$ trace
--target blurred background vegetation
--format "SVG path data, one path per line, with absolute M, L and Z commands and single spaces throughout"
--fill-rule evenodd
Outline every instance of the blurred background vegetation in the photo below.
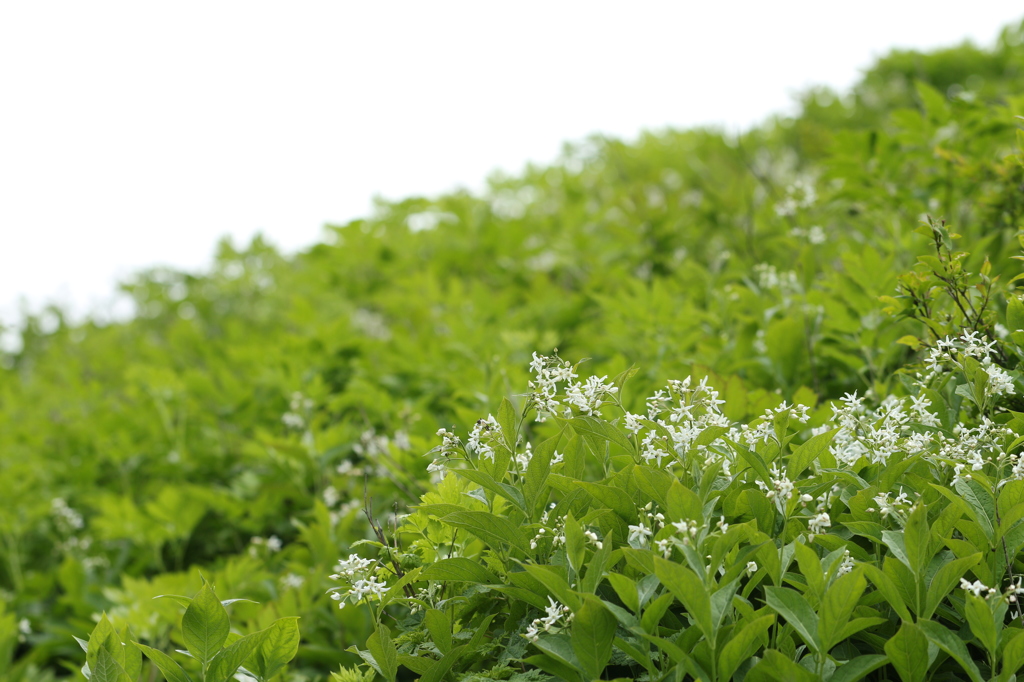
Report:
M 867 389 L 882 395 L 899 388 L 891 372 L 914 353 L 896 339 L 919 331 L 911 321 L 888 318 L 879 302 L 930 245 L 913 232 L 925 215 L 944 218 L 960 234 L 975 269 L 987 256 L 996 275 L 1014 277 L 1024 203 L 1024 176 L 1017 140 L 1024 104 L 1024 30 L 1009 26 L 992 50 L 966 45 L 930 53 L 894 52 L 879 60 L 850 93 L 816 89 L 802 94 L 798 116 L 777 118 L 738 136 L 711 129 L 651 131 L 633 142 L 597 137 L 567 146 L 559 163 L 491 179 L 489 191 L 380 203 L 374 216 L 331 228 L 323 243 L 288 257 L 257 239 L 241 250 L 225 242 L 207 273 L 147 270 L 124 284 L 140 312 L 131 322 L 72 324 L 55 308 L 26 319 L 21 350 L 0 360 L 0 680 L 37 682 L 77 675 L 83 656 L 71 635 L 84 636 L 102 611 L 158 647 L 167 647 L 181 613 L 177 604 L 154 595 L 195 593 L 203 570 L 223 597 L 246 597 L 260 604 L 233 604 L 233 621 L 252 631 L 281 616 L 300 615 L 304 644 L 286 680 L 321 680 L 339 663 L 355 660 L 344 649 L 367 635 L 368 616 L 357 609 L 340 610 L 325 594 L 332 565 L 370 531 L 360 512 L 366 499 L 380 519 L 405 510 L 430 484 L 424 457 L 440 427 L 464 429 L 507 395 L 525 392 L 530 354 L 555 349 L 566 359 L 589 358 L 592 372 L 614 375 L 635 362 L 640 368 L 626 401 L 689 372 L 712 375 L 736 420 L 759 412 L 779 395 L 812 403 Z

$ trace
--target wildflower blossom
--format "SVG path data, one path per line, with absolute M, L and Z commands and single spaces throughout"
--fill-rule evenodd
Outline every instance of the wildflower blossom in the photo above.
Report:
M 635 525 L 628 525 L 629 532 L 627 541 L 630 546 L 638 549 L 646 547 L 648 543 L 647 539 L 653 535 L 653 531 L 645 526 L 642 521 Z

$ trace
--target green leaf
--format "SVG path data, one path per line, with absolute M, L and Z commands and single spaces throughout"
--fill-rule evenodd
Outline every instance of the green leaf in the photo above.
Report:
M 133 682 L 138 679 L 142 671 L 142 655 L 139 649 L 131 645 L 135 640 L 130 630 L 126 626 L 123 638 L 125 645 L 121 647 L 121 651 L 124 657 L 123 666 L 128 678 Z
M 787 477 L 791 480 L 797 480 L 800 474 L 809 466 L 816 461 L 823 452 L 827 451 L 838 429 L 833 429 L 815 436 L 795 448 L 789 458 L 787 469 Z
M 478 562 L 467 558 L 459 557 L 443 559 L 427 566 L 423 569 L 420 575 L 420 580 L 460 582 L 468 582 L 482 584 L 494 584 L 500 582 L 498 578 L 491 573 Z
M 579 674 L 575 668 L 556 658 L 545 654 L 539 654 L 523 659 L 525 662 L 551 675 L 560 680 L 575 681 L 580 679 Z
M 823 651 L 829 651 L 844 638 L 843 633 L 867 585 L 861 570 L 855 570 L 836 579 L 826 593 L 820 608 L 820 617 L 818 631 Z
M 694 491 L 683 485 L 674 478 L 666 494 L 668 515 L 671 519 L 682 520 L 693 520 L 699 522 L 703 520 L 702 502 Z
M 515 451 L 516 447 L 517 415 L 514 407 L 508 398 L 504 396 L 498 410 L 497 420 L 502 432 L 501 436 L 507 448 L 511 451 Z
M 596 500 L 599 504 L 612 510 L 624 521 L 632 524 L 636 518 L 636 505 L 628 493 L 620 488 L 613 486 L 581 481 L 576 481 L 575 485 L 584 490 Z
M 1024 631 L 1020 631 L 1007 641 L 1003 649 L 1002 656 L 1003 674 L 1016 674 L 1024 664 Z
M 524 515 L 528 514 L 524 498 L 521 492 L 514 487 L 505 483 L 498 482 L 488 474 L 482 471 L 471 469 L 454 469 L 455 473 L 461 477 L 469 480 L 499 496 L 504 498 L 516 506 Z
M 837 669 L 828 682 L 856 682 L 887 663 L 889 659 L 885 655 L 875 654 L 858 656 L 848 661 Z
M 613 425 L 602 419 L 590 416 L 579 416 L 570 420 L 569 424 L 576 433 L 581 436 L 587 436 L 614 443 L 628 452 L 633 452 L 633 445 L 623 433 Z
M 580 604 L 579 598 L 562 575 L 556 568 L 544 565 L 528 564 L 523 566 L 528 574 L 534 578 L 558 600 L 574 612 L 579 608 Z
M 193 599 L 182 618 L 182 632 L 185 645 L 189 652 L 202 663 L 204 668 L 222 647 L 227 638 L 230 626 L 227 611 L 218 599 L 209 583 L 205 583 Z
M 640 613 L 640 606 L 637 588 L 634 580 L 619 573 L 608 573 L 607 578 L 612 587 L 624 605 L 634 613 Z
M 561 437 L 560 434 L 544 441 L 534 449 L 534 453 L 526 472 L 523 490 L 524 499 L 530 502 L 531 512 L 535 511 L 540 505 L 534 502 L 541 502 L 541 496 L 545 489 L 545 484 L 551 468 L 550 462 Z M 531 520 L 536 520 L 536 517 L 531 516 Z M 543 495 L 545 501 L 548 495 Z
M 452 649 L 439 660 L 420 678 L 420 682 L 440 682 L 451 670 L 466 651 L 467 647 L 465 644 Z M 393 682 L 394 678 L 389 678 L 389 682 Z
M 582 575 L 583 563 L 586 550 L 586 540 L 583 534 L 583 530 L 580 524 L 573 516 L 571 512 L 565 516 L 564 528 L 566 556 L 572 569 L 574 570 L 577 576 Z
M 144 655 L 159 669 L 167 682 L 192 682 L 191 678 L 185 672 L 178 663 L 162 652 L 144 645 L 134 642 L 134 646 L 141 650 Z
M 449 617 L 442 611 L 435 609 L 428 609 L 424 616 L 423 623 L 427 630 L 431 634 L 431 639 L 443 656 L 452 649 L 452 640 L 451 623 Z
M 240 638 L 219 652 L 212 661 L 206 676 L 205 682 L 226 682 L 231 679 L 240 666 L 261 646 L 268 630 L 262 630 Z
M 754 675 L 758 673 L 778 682 L 821 682 L 819 678 L 802 666 L 794 662 L 776 650 L 769 649 L 764 652 L 762 659 L 747 675 L 746 679 L 754 679 Z
M 818 630 L 818 617 L 802 595 L 789 588 L 769 586 L 765 588 L 766 604 L 784 618 L 801 636 L 811 649 L 817 653 L 822 651 L 822 646 L 817 634 Z
M 982 558 L 981 552 L 957 559 L 942 565 L 935 573 L 927 589 L 925 609 L 920 615 L 924 618 L 930 618 L 942 601 L 957 584 L 966 571 L 975 566 Z
M 667 495 L 670 487 L 676 479 L 668 472 L 645 465 L 638 465 L 633 468 L 632 473 L 635 482 L 639 490 L 658 505 L 667 509 Z
M 572 669 L 582 671 L 580 664 L 573 649 L 570 636 L 560 633 L 540 636 L 537 641 L 533 643 L 535 647 L 551 657 Z
M 397 660 L 398 656 L 397 650 L 391 639 L 389 629 L 382 622 L 367 640 L 367 647 L 379 667 L 381 675 L 389 682 L 395 682 L 398 666 Z
M 929 551 L 930 537 L 930 531 L 927 520 L 927 510 L 925 504 L 916 504 L 909 513 L 903 532 L 904 545 L 908 567 L 913 571 L 916 576 L 921 577 L 925 568 L 931 559 L 931 555 Z
M 1006 324 L 1007 328 L 1011 333 L 1020 330 L 1024 330 L 1024 305 L 1018 297 L 1012 295 L 1008 297 L 1007 303 Z
M 95 666 L 90 666 L 91 675 L 90 682 L 128 682 L 127 674 L 106 648 L 100 648 L 97 653 Z
M 245 662 L 245 667 L 268 681 L 280 672 L 297 654 L 300 640 L 298 624 L 298 617 L 286 617 L 275 620 L 269 627 L 262 631 L 263 637 L 259 645 Z
M 711 603 L 707 588 L 698 576 L 694 572 L 687 568 L 659 557 L 654 557 L 655 571 L 658 578 L 684 606 L 689 614 L 708 640 L 713 643 L 716 639 L 716 632 L 713 624 Z
M 966 599 L 964 612 L 972 632 L 991 655 L 995 655 L 998 648 L 999 633 L 991 610 L 987 601 L 968 592 Z M 997 626 L 1001 629 L 1002 622 Z
M 513 546 L 528 555 L 532 554 L 528 544 L 520 530 L 507 519 L 485 511 L 461 511 L 445 515 L 440 519 L 443 523 L 455 527 L 465 529 L 472 533 L 491 546 L 499 546 L 504 543 Z
M 86 651 L 87 664 L 91 670 L 95 670 L 100 651 L 106 650 L 117 664 L 124 661 L 124 657 L 121 640 L 104 613 L 90 635 Z
M 952 632 L 937 622 L 933 621 L 921 621 L 917 624 L 923 631 L 929 640 L 953 658 L 964 670 L 973 682 L 985 682 L 977 666 L 972 659 L 964 642 Z
M 891 663 L 900 676 L 902 682 L 922 682 L 926 677 L 930 662 L 928 652 L 928 639 L 923 631 L 916 625 L 910 622 L 904 622 L 899 631 L 885 642 L 884 649 Z
M 585 575 L 580 585 L 580 591 L 587 593 L 595 593 L 602 580 L 610 558 L 614 541 L 614 532 L 609 529 L 602 542 L 602 546 L 594 552 L 587 567 Z
M 766 615 L 745 624 L 741 629 L 734 629 L 728 641 L 723 648 L 718 658 L 718 671 L 719 679 L 729 680 L 740 665 L 751 657 L 760 647 L 764 643 L 765 635 L 775 620 L 775 615 Z
M 611 656 L 616 627 L 616 619 L 597 599 L 588 596 L 579 610 L 575 614 L 571 630 L 571 642 L 573 650 L 583 669 L 590 679 L 599 679 Z
M 954 485 L 956 491 L 967 503 L 974 512 L 975 519 L 983 529 L 990 541 L 994 541 L 994 529 L 993 520 L 995 516 L 995 502 L 990 493 L 975 481 L 960 479 Z
M 641 621 L 641 627 L 648 633 L 654 635 L 658 635 L 658 627 L 661 620 L 674 600 L 674 595 L 670 592 L 666 592 L 650 603 L 644 611 Z

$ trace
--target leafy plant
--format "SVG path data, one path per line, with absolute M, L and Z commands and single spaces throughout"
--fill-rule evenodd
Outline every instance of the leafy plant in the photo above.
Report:
M 922 378 L 905 397 L 889 396 L 873 409 L 853 394 L 819 409 L 778 400 L 753 421 L 740 424 L 726 418 L 720 392 L 706 378 L 670 382 L 645 400 L 646 413 L 631 413 L 619 390 L 635 369 L 615 377 L 577 378 L 578 367 L 555 357 L 534 357 L 532 391 L 476 423 L 464 440 L 442 428 L 442 444 L 431 453 L 445 477 L 398 528 L 393 542 L 376 544 L 388 562 L 352 556 L 338 566 L 336 599 L 371 605 L 376 630 L 359 653 L 374 672 L 393 682 L 403 666 L 425 679 L 529 675 L 583 681 L 612 676 L 631 679 L 859 680 L 888 664 L 905 681 L 947 675 L 1008 680 L 1024 665 L 1018 594 L 1024 594 L 1019 553 L 1024 544 L 1024 464 L 1016 450 L 1024 440 L 1024 415 L 1000 412 L 984 397 L 967 413 L 961 400 L 980 383 L 968 364 L 949 359 L 938 391 L 933 377 Z M 959 339 L 941 339 L 965 358 L 986 358 L 993 349 L 965 331 Z M 391 562 L 411 555 L 423 564 L 401 574 Z
M 184 667 L 163 651 L 138 643 L 127 627 L 116 631 L 104 613 L 87 640 L 77 640 L 86 654 L 86 663 L 81 672 L 91 682 L 133 682 L 139 679 L 143 669 L 144 655 L 168 682 L 229 682 L 240 672 L 259 682 L 269 682 L 295 657 L 299 643 L 298 618 L 281 618 L 274 621 L 265 629 L 242 636 L 232 633 L 226 606 L 239 600 L 219 601 L 211 585 L 206 582 L 194 597 L 166 596 L 186 608 L 181 621 L 182 639 L 186 649 L 177 651 L 191 659 L 191 665 Z

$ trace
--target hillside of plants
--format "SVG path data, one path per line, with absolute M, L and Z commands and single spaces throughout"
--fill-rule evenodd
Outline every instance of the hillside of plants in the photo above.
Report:
M 0 355 L 0 682 L 109 681 L 248 682 L 719 680 L 1014 680 L 1024 661 L 1024 323 L 1024 27 L 1021 23 L 987 49 L 964 45 L 927 53 L 897 50 L 877 61 L 850 92 L 807 91 L 795 116 L 774 118 L 740 135 L 710 129 L 653 131 L 629 142 L 599 137 L 567 145 L 558 162 L 492 178 L 487 191 L 379 202 L 373 216 L 326 229 L 324 241 L 298 254 L 282 254 L 259 238 L 243 248 L 224 241 L 206 272 L 142 271 L 123 284 L 138 313 L 128 322 L 71 322 L 56 308 L 25 319 L 20 351 Z

